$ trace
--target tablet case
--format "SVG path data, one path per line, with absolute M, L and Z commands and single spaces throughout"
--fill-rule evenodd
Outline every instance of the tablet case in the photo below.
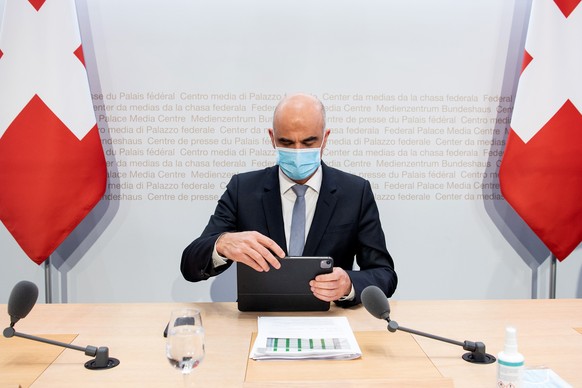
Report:
M 268 272 L 258 272 L 246 265 L 237 263 L 237 296 L 238 310 L 243 311 L 326 311 L 330 309 L 330 303 L 316 298 L 310 290 L 309 281 L 313 279 L 319 274 L 332 272 L 334 260 L 330 257 L 287 257 L 280 260 L 282 268 L 278 269 L 271 268 Z

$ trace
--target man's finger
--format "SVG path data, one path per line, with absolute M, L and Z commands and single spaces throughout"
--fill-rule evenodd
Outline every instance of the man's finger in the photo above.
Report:
M 277 258 L 282 258 L 286 255 L 282 248 L 273 240 L 268 237 L 261 234 L 258 235 L 260 236 L 257 240 L 261 245 L 268 249 L 268 250 L 273 253 L 270 255 L 279 257 Z

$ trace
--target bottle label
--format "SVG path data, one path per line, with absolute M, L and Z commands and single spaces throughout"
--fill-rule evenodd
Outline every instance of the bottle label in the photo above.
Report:
M 517 367 L 509 367 L 505 365 L 509 364 L 516 364 L 523 365 L 523 362 L 517 363 L 507 363 L 503 364 L 500 362 L 498 369 L 497 388 L 519 388 L 521 384 L 522 372 L 523 368 L 519 366 Z

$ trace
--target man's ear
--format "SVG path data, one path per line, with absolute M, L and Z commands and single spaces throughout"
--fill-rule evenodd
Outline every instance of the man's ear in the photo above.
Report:
M 274 134 L 274 130 L 271 128 L 269 128 L 268 131 L 271 141 L 273 148 L 276 148 L 276 146 Z
M 331 129 L 327 129 L 324 131 L 323 140 L 321 146 L 321 150 L 323 156 L 323 150 L 325 149 L 328 137 L 331 131 L 329 130 Z

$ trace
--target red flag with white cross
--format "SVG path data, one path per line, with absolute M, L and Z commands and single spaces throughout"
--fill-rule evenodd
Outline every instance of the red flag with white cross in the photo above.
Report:
M 27 255 L 39 265 L 58 247 L 100 200 L 106 189 L 106 164 L 93 108 L 83 54 L 74 0 L 6 0 L 0 34 L 0 219 Z
M 533 0 L 526 40 L 524 59 L 517 90 L 510 130 L 500 169 L 501 194 L 559 260 L 563 260 L 582 242 L 582 9 L 581 0 Z

